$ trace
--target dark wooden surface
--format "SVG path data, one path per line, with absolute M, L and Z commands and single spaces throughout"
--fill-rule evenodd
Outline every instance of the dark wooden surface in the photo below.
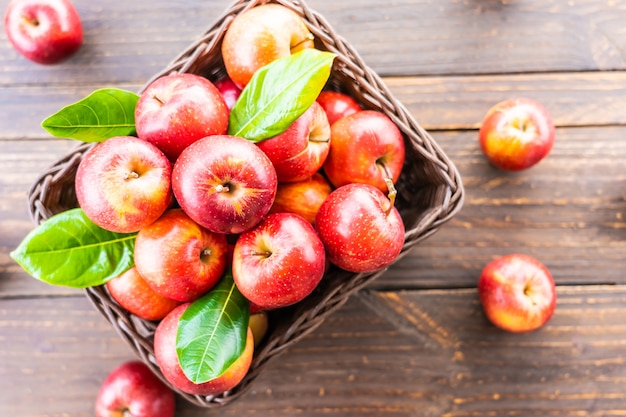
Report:
M 363 292 L 354 296 L 323 325 L 272 363 L 241 400 L 215 411 L 196 408 L 179 400 L 177 417 L 209 415 L 390 416 L 626 416 L 626 88 L 626 2 L 605 0 L 548 1 L 538 0 L 438 0 L 360 1 L 310 0 L 306 4 L 324 15 L 337 32 L 348 39 L 458 166 L 467 192 L 463 210 Z M 73 59 L 52 68 L 33 64 L 19 56 L 0 32 L 0 416 L 22 417 L 93 416 L 93 402 L 101 382 L 116 365 L 134 357 L 126 345 L 79 291 L 43 285 L 25 274 L 7 255 L 33 227 L 28 215 L 26 192 L 38 175 L 76 143 L 49 137 L 39 124 L 48 115 L 99 87 L 114 86 L 136 91 L 192 41 L 230 4 L 230 0 L 120 1 L 94 2 L 75 0 L 85 28 L 85 45 Z M 484 264 L 498 255 L 514 252 L 533 254 L 550 268 L 558 285 L 558 305 L 553 319 L 541 330 L 521 336 L 500 332 L 487 322 L 478 303 L 475 283 Z M 500 172 L 487 164 L 478 147 L 477 129 L 486 110 L 499 100 L 514 96 L 526 96 L 543 101 L 557 123 L 557 140 L 551 155 L 536 167 L 521 173 Z M 9 0 L 0 0 L 0 9 L 5 10 Z

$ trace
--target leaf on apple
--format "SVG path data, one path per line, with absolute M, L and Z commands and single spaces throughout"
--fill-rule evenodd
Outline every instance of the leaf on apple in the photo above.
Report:
M 10 255 L 25 271 L 35 278 L 52 285 L 80 288 L 101 285 L 119 275 L 134 265 L 133 253 L 136 234 L 126 234 L 110 232 L 97 226 L 87 218 L 82 209 L 76 208 L 55 215 L 31 231 Z
M 205 295 L 195 301 L 188 307 L 180 318 L 176 341 L 176 349 L 181 367 L 188 379 L 197 384 L 203 383 L 219 377 L 240 357 L 245 348 L 249 318 L 249 303 L 238 290 L 232 277 L 232 273 L 228 270 L 217 285 Z
M 335 54 L 328 52 L 310 48 L 277 60 L 259 69 L 245 87 L 230 113 L 229 134 L 245 138 L 253 142 L 259 142 L 263 140 L 280 134 L 308 109 L 316 99 L 329 78 Z
M 42 127 L 51 134 L 56 137 L 73 139 L 88 142 L 100 142 L 115 136 L 129 136 L 135 134 L 135 108 L 140 96 L 132 92 L 114 88 L 106 88 L 96 90 L 86 97 L 77 102 L 64 107 L 56 113 L 45 119 L 42 123 Z

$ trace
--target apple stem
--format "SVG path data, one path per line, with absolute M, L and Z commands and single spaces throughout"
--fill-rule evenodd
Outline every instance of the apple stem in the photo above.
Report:
M 125 180 L 134 179 L 139 178 L 139 174 L 134 171 L 133 171 L 126 173 L 124 177 Z
M 393 208 L 395 204 L 395 200 L 397 195 L 397 191 L 395 187 L 391 178 L 385 176 L 384 180 L 387 186 L 388 190 L 388 197 L 390 201 L 390 203 L 389 207 L 386 211 L 385 214 L 388 216 Z
M 250 253 L 254 256 L 270 257 L 272 254 L 272 252 L 268 251 L 253 251 Z
M 165 102 L 156 95 L 153 95 L 152 98 L 158 102 L 161 106 L 165 104 Z

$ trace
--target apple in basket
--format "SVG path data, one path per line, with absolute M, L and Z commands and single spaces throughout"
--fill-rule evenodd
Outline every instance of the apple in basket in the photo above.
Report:
M 172 185 L 174 194 L 182 209 L 197 223 L 215 233 L 238 234 L 253 227 L 268 213 L 275 197 L 277 185 L 276 171 L 268 157 L 253 143 L 240 137 L 225 135 L 217 135 L 204 138 L 187 147 L 181 154 L 174 165 L 172 176 Z
M 316 101 L 281 134 L 264 140 L 257 144 L 269 158 L 276 171 L 278 182 L 292 182 L 307 179 L 320 170 L 326 160 L 330 146 L 330 126 L 326 115 L 322 107 Z
M 147 365 L 139 361 L 127 361 L 111 371 L 101 385 L 96 398 L 95 409 L 96 417 L 173 417 L 175 413 L 175 396 L 173 391 L 151 371 Z
M 322 107 L 326 113 L 328 120 L 331 125 L 338 120 L 362 110 L 357 101 L 348 95 L 337 91 L 326 90 L 321 92 L 316 100 Z
M 323 175 L 319 172 L 308 178 L 301 181 L 285 183 L 278 183 L 276 196 L 273 204 L 269 213 L 288 212 L 298 214 L 313 224 L 317 213 L 321 205 L 332 191 L 332 187 Z
M 551 116 L 545 107 L 538 101 L 526 98 L 518 98 L 501 101 L 491 108 L 484 117 L 479 132 L 479 142 L 482 152 L 493 165 L 504 170 L 515 171 L 524 170 L 536 164 L 547 156 L 552 149 L 555 139 L 555 128 Z
M 487 264 L 481 272 L 478 283 L 478 292 L 483 309 L 489 321 L 499 328 L 511 332 L 526 332 L 535 330 L 543 326 L 552 317 L 556 304 L 556 293 L 555 284 L 551 274 L 547 267 L 535 258 L 524 254 L 510 254 L 495 259 Z
M 172 198 L 171 183 L 171 164 L 164 154 L 155 146 L 150 143 L 132 136 L 119 136 L 103 141 L 87 152 L 77 168 L 75 181 L 76 197 L 86 216 L 97 225 L 107 230 L 122 233 L 136 232 L 155 221 L 169 206 Z
M 4 20 L 5 30 L 7 37 L 15 49 L 29 60 L 42 64 L 56 64 L 68 58 L 77 52 L 83 42 L 83 31 L 80 17 L 76 9 L 70 0 L 11 0 L 6 10 Z
M 232 272 L 235 283 L 243 296 L 262 309 L 273 309 L 292 305 L 302 300 L 312 292 L 322 279 L 326 265 L 324 247 L 313 227 L 309 222 L 300 216 L 292 213 L 275 213 L 267 216 L 254 228 L 240 235 L 234 247 L 232 267 Z
M 401 216 L 394 205 L 395 194 L 390 192 L 388 197 L 377 188 L 369 184 L 352 183 L 340 187 L 333 191 L 320 207 L 315 219 L 315 226 L 324 245 L 330 262 L 343 269 L 353 272 L 371 272 L 389 266 L 399 255 L 404 244 L 405 230 Z
M 287 7 L 277 4 L 264 4 L 252 8 L 236 16 L 224 36 L 221 50 L 226 71 L 233 82 L 241 88 L 245 87 L 258 69 L 280 58 L 314 46 L 313 36 L 300 16 Z
M 185 393 L 203 395 L 210 395 L 222 393 L 233 388 L 244 378 L 251 364 L 254 348 L 254 343 L 252 331 L 248 326 L 247 337 L 243 353 L 219 376 L 206 382 L 197 384 L 190 380 L 182 370 L 176 351 L 176 340 L 179 324 L 179 320 L 190 304 L 186 303 L 176 308 L 159 323 L 154 334 L 154 346 L 155 356 L 164 377 L 174 386 Z
M 226 133 L 228 126 L 229 110 L 220 92 L 214 84 L 204 77 L 192 74 L 184 73 L 164 76 L 157 79 L 147 86 L 136 105 L 135 113 L 137 136 L 154 144 L 165 153 L 173 163 L 185 148 L 195 141 L 207 136 Z
M 373 185 L 383 192 L 388 190 L 386 178 L 390 178 L 395 185 L 403 167 L 405 156 L 405 148 L 403 136 L 397 126 L 388 116 L 381 112 L 373 110 L 363 110 L 342 118 L 332 124 L 330 150 L 323 167 L 324 172 L 333 186 L 338 187 L 351 183 L 365 183 Z

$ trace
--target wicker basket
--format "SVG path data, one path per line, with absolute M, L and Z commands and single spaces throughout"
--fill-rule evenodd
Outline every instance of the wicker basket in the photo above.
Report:
M 457 170 L 431 137 L 411 116 L 402 104 L 395 99 L 376 73 L 369 69 L 352 47 L 334 31 L 322 16 L 308 7 L 302 0 L 241 0 L 231 5 L 198 40 L 173 60 L 169 66 L 146 82 L 146 86 L 155 79 L 166 74 L 185 72 L 200 74 L 214 80 L 225 73 L 220 52 L 221 41 L 227 27 L 235 16 L 256 5 L 269 2 L 282 4 L 301 15 L 316 39 L 316 46 L 320 49 L 330 51 L 337 55 L 328 88 L 350 94 L 365 108 L 382 111 L 394 121 L 403 133 L 406 144 L 406 163 L 397 184 L 398 192 L 396 203 L 405 223 L 406 233 L 402 256 L 418 243 L 431 235 L 460 210 L 463 200 L 463 187 Z M 297 305 L 270 313 L 271 327 L 265 339 L 255 352 L 252 365 L 245 379 L 233 390 L 214 396 L 198 396 L 177 392 L 191 403 L 207 408 L 223 406 L 244 394 L 268 363 L 321 324 L 326 317 L 344 304 L 349 296 L 380 276 L 385 270 L 364 274 L 355 274 L 331 268 L 313 294 Z M 79 163 L 91 144 L 82 144 L 73 151 L 53 164 L 33 185 L 29 193 L 29 202 L 32 219 L 37 225 L 55 214 L 77 206 L 74 185 L 75 172 Z M 143 320 L 131 315 L 115 303 L 103 287 L 93 287 L 85 290 L 87 296 L 137 354 L 158 376 L 163 377 L 155 361 L 152 339 L 156 323 Z

